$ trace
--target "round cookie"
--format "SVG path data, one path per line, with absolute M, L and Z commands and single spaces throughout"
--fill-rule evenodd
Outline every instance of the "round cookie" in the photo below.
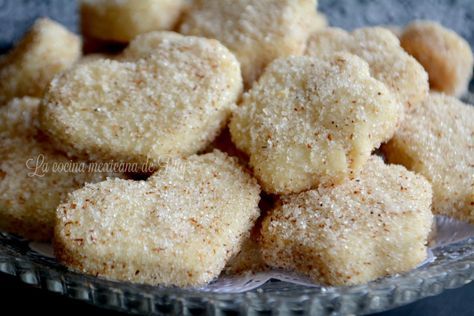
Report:
M 242 104 L 235 112 L 230 124 L 231 137 L 237 147 L 250 156 L 250 164 L 263 189 L 269 193 L 284 194 L 300 192 L 321 184 L 328 185 L 339 183 L 351 176 L 355 176 L 370 156 L 371 151 L 393 135 L 400 116 L 403 111 L 403 107 L 385 85 L 371 76 L 366 62 L 354 55 L 343 53 L 324 60 L 307 56 L 292 57 L 275 61 L 265 71 L 260 79 L 249 92 L 244 95 Z
M 389 89 L 398 96 L 400 100 L 405 106 L 408 109 L 422 101 L 427 96 L 429 88 L 428 81 L 428 75 L 421 65 L 401 48 L 398 38 L 389 30 L 381 27 L 369 27 L 357 29 L 350 33 L 338 28 L 327 28 L 314 33 L 309 37 L 305 54 L 322 58 L 330 58 L 337 52 L 347 52 L 358 56 L 366 61 L 369 65 L 372 76 L 377 79 L 386 84 Z
M 196 0 L 184 17 L 180 29 L 180 33 L 217 39 L 232 51 L 240 62 L 245 85 L 248 89 L 260 75 L 266 66 L 276 58 L 303 54 L 305 44 L 310 32 L 325 24 L 321 16 L 316 13 L 317 0 L 261 0 L 257 1 L 249 0 Z
M 138 35 L 151 31 L 172 29 L 178 21 L 186 2 L 185 0 L 142 0 L 138 1 L 134 0 L 82 0 L 80 8 L 82 33 L 86 36 L 103 40 L 122 42 L 129 42 Z
M 206 155 L 172 159 L 146 181 L 110 180 L 83 188 L 72 193 L 67 201 L 58 208 L 54 244 L 56 257 L 63 263 L 74 270 L 111 279 L 151 284 L 174 285 L 182 287 L 204 285 L 218 276 L 231 256 L 238 252 L 244 239 L 248 234 L 259 214 L 258 204 L 260 190 L 255 180 L 241 168 L 235 160 L 218 151 Z
M 0 59 L 0 104 L 4 104 L 9 100 L 16 97 L 30 96 L 31 97 L 42 97 L 44 91 L 49 83 L 56 74 L 70 67 L 78 60 L 81 55 L 81 41 L 78 36 L 70 32 L 60 24 L 45 18 L 37 20 L 29 31 L 19 43 L 6 55 Z
M 173 39 L 157 42 L 153 52 L 119 61 L 109 60 L 100 60 L 79 65 L 53 80 L 40 106 L 40 119 L 42 129 L 60 149 L 74 156 L 85 157 L 94 160 L 118 160 L 128 162 L 147 163 L 157 168 L 162 161 L 172 157 L 191 155 L 205 148 L 219 132 L 229 117 L 242 90 L 242 81 L 238 62 L 226 48 L 217 41 L 174 34 Z
M 413 173 L 400 166 L 386 166 L 380 157 L 372 156 L 358 177 L 333 188 L 321 188 L 282 198 L 279 205 L 264 219 L 262 227 L 261 251 L 264 261 L 271 266 L 293 270 L 308 275 L 314 282 L 337 286 L 360 284 L 385 276 L 404 272 L 417 267 L 427 256 L 427 241 L 433 219 L 430 208 L 432 194 L 430 184 L 424 178 Z
M 433 186 L 433 213 L 448 216 L 474 223 L 474 107 L 463 103 L 456 98 L 432 92 L 425 101 L 408 114 L 390 142 L 382 148 L 389 162 L 401 164 L 409 169 L 422 175 L 428 179 Z
M 419 61 L 428 73 L 431 89 L 446 93 L 450 95 L 459 96 L 466 92 L 473 73 L 474 59 L 472 50 L 468 42 L 459 35 L 436 22 L 426 21 L 417 21 L 410 24 L 404 29 L 400 39 L 402 47 Z
M 70 172 L 73 168 L 64 169 L 60 166 L 72 166 L 71 164 L 80 162 L 70 160 L 64 155 L 58 152 L 37 133 L 37 116 L 39 100 L 31 98 L 24 98 L 20 99 L 14 99 L 8 104 L 0 108 L 0 229 L 6 231 L 17 234 L 29 239 L 38 240 L 48 240 L 52 237 L 56 208 L 69 192 L 79 188 L 86 183 L 105 180 L 109 176 L 119 176 L 119 174 L 94 172 Z

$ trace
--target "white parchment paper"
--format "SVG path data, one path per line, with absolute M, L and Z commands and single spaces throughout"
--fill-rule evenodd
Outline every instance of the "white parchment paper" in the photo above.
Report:
M 306 277 L 292 272 L 274 270 L 265 272 L 251 273 L 235 276 L 221 276 L 215 281 L 204 287 L 199 288 L 199 290 L 209 292 L 232 293 L 239 293 L 251 290 L 259 287 L 271 279 L 275 279 L 291 283 L 312 287 L 317 287 L 321 285 L 316 284 Z M 464 222 L 459 221 L 443 216 L 435 216 L 435 220 L 436 232 L 430 244 L 427 258 L 420 266 L 428 264 L 436 259 L 431 251 L 439 247 L 443 247 L 466 239 L 474 236 L 474 226 Z M 29 245 L 32 250 L 46 257 L 54 258 L 52 246 L 48 243 L 30 242 Z

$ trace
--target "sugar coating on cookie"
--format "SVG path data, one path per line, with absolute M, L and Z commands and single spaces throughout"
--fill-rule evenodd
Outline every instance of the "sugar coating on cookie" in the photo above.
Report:
M 173 159 L 146 181 L 110 180 L 83 188 L 72 193 L 67 202 L 58 207 L 55 234 L 55 253 L 60 261 L 75 270 L 112 279 L 151 284 L 186 286 L 204 285 L 217 277 L 224 267 L 227 260 L 239 250 L 243 240 L 248 234 L 259 214 L 258 206 L 260 189 L 255 180 L 240 167 L 235 160 L 218 151 L 209 154 Z
M 151 31 L 172 29 L 178 21 L 186 2 L 185 0 L 142 0 L 138 1 L 134 0 L 82 0 L 80 8 L 82 33 L 86 36 L 103 40 L 122 42 L 129 42 L 138 35 Z
M 240 62 L 245 85 L 249 87 L 260 75 L 265 67 L 276 58 L 293 55 L 302 55 L 308 35 L 319 25 L 323 26 L 324 22 L 316 12 L 317 0 L 261 0 L 257 1 L 249 0 L 197 0 L 184 17 L 180 29 L 180 33 L 217 39 L 232 51 Z
M 241 248 L 238 253 L 233 256 L 228 262 L 224 270 L 226 275 L 238 275 L 254 273 L 262 272 L 269 269 L 265 262 L 264 262 L 260 251 L 260 247 L 258 242 L 255 238 L 249 237 L 243 241 Z
M 371 151 L 393 135 L 400 116 L 403 111 L 403 107 L 385 85 L 371 76 L 366 62 L 354 55 L 343 53 L 324 60 L 307 56 L 292 57 L 275 61 L 267 68 L 262 76 L 249 92 L 244 95 L 242 104 L 235 112 L 229 126 L 232 139 L 239 149 L 248 154 L 255 175 L 266 192 L 282 194 L 295 193 L 323 184 L 328 185 L 339 183 L 348 177 L 356 174 L 370 156 Z
M 37 133 L 37 123 L 38 110 L 40 99 L 29 97 L 24 97 L 22 98 L 16 98 L 4 105 L 0 106 L 0 133 L 5 136 L 10 135 L 11 137 L 18 136 L 31 136 Z
M 173 40 L 157 41 L 152 54 L 138 53 L 136 57 L 121 61 L 101 60 L 80 65 L 52 81 L 40 108 L 41 125 L 43 130 L 60 149 L 74 156 L 85 156 L 94 160 L 110 159 L 150 164 L 155 167 L 160 165 L 163 159 L 193 154 L 205 148 L 219 132 L 228 119 L 242 90 L 242 82 L 238 61 L 225 47 L 215 40 L 183 36 L 175 33 Z
M 381 27 L 369 27 L 357 29 L 350 33 L 338 28 L 327 28 L 314 33 L 309 37 L 305 54 L 322 58 L 329 58 L 336 52 L 344 51 L 357 55 L 366 61 L 369 65 L 372 76 L 386 84 L 392 91 L 397 94 L 401 102 L 403 102 L 407 108 L 414 106 L 426 97 L 429 89 L 428 82 L 428 75 L 421 65 L 401 48 L 398 38 L 390 31 Z
M 247 155 L 243 151 L 239 150 L 233 142 L 231 137 L 230 132 L 227 126 L 213 141 L 203 152 L 210 152 L 217 149 L 227 154 L 232 157 L 234 157 L 238 159 L 241 165 L 248 167 L 248 163 L 249 159 Z
M 88 54 L 79 59 L 78 64 L 85 64 L 99 60 L 116 59 L 118 59 L 120 55 L 116 55 L 101 53 L 91 53 L 93 54 Z
M 262 221 L 264 214 L 267 214 L 274 206 L 274 201 L 275 197 L 264 194 L 261 194 L 261 199 L 259 205 L 260 213 L 260 217 L 252 228 L 248 237 L 244 240 L 240 249 L 227 263 L 224 272 L 227 275 L 232 275 L 253 274 L 269 270 L 268 266 L 263 260 L 259 244 L 261 237 L 260 233 Z
M 60 24 L 45 18 L 36 21 L 30 30 L 18 44 L 6 55 L 0 59 L 0 103 L 4 104 L 9 100 L 16 97 L 30 96 L 31 97 L 42 97 L 44 91 L 51 80 L 56 74 L 72 66 L 79 58 L 81 54 L 81 41 L 78 36 L 70 32 Z
M 314 282 L 332 285 L 351 285 L 364 283 L 384 276 L 404 272 L 414 268 L 427 257 L 427 240 L 433 219 L 430 207 L 432 195 L 430 184 L 422 177 L 408 171 L 402 166 L 386 166 L 380 157 L 373 156 L 358 177 L 333 188 L 322 188 L 284 197 L 279 204 L 263 221 L 261 246 L 263 257 L 266 263 L 274 267 L 295 270 L 310 277 Z
M 468 85 L 473 73 L 474 59 L 472 50 L 468 42 L 455 32 L 444 27 L 437 22 L 427 21 L 415 21 L 407 26 L 400 37 L 401 45 L 407 52 L 413 56 L 421 63 L 428 73 L 430 85 L 432 89 L 451 95 L 459 96 L 466 92 Z
M 408 114 L 393 138 L 383 149 L 389 162 L 401 164 L 414 171 L 426 177 L 433 185 L 433 213 L 448 216 L 474 223 L 474 107 L 463 103 L 456 98 L 432 92 L 429 97 L 420 105 Z
M 133 39 L 118 57 L 121 60 L 134 60 L 147 57 L 148 56 L 159 53 L 160 50 L 166 49 L 170 50 L 175 49 L 185 51 L 186 44 L 188 45 L 193 44 L 195 45 L 200 43 L 207 44 L 207 42 L 193 36 L 184 36 L 176 32 L 162 31 L 158 31 L 154 32 L 150 32 L 140 35 Z
M 26 98 L 14 99 L 0 109 L 0 229 L 34 240 L 48 240 L 52 237 L 56 208 L 69 192 L 79 188 L 85 183 L 105 180 L 109 176 L 118 176 L 118 174 L 94 172 L 72 172 L 73 163 L 77 162 L 69 159 L 64 155 L 54 150 L 37 132 L 37 118 L 39 99 Z

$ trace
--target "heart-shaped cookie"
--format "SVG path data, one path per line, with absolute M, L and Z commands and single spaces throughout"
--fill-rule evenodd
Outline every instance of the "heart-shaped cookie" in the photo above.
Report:
M 258 205 L 260 189 L 255 180 L 240 167 L 235 160 L 217 150 L 209 154 L 173 159 L 146 181 L 119 180 L 115 179 L 87 186 L 72 193 L 67 202 L 58 207 L 55 234 L 55 253 L 61 262 L 76 270 L 109 278 L 143 283 L 185 286 L 205 284 L 218 276 L 228 259 L 239 250 L 243 238 L 247 236 L 259 213 Z
M 123 174 L 108 172 L 92 169 L 93 165 L 88 165 L 84 161 L 72 160 L 62 153 L 57 151 L 37 133 L 39 99 L 25 97 L 12 99 L 8 104 L 0 108 L 0 230 L 10 232 L 32 240 L 50 240 L 53 234 L 56 207 L 66 198 L 68 193 L 80 188 L 86 183 L 99 182 L 111 177 L 123 177 Z
M 57 147 L 72 155 L 97 160 L 110 159 L 133 162 L 148 162 L 157 167 L 166 158 L 190 155 L 206 147 L 225 123 L 242 89 L 242 82 L 238 61 L 224 46 L 214 40 L 176 35 L 175 37 L 154 46 L 153 53 L 124 61 L 100 60 L 80 65 L 53 80 L 42 102 L 40 112 L 41 128 L 53 140 Z

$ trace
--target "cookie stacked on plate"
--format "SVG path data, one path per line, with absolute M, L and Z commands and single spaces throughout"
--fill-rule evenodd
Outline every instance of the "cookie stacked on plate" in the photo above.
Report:
M 389 30 L 379 27 L 357 29 L 350 33 L 327 26 L 323 15 L 317 12 L 315 0 L 213 1 L 133 1 L 83 0 L 81 13 L 85 42 L 102 42 L 96 48 L 118 41 L 127 47 L 115 56 L 103 50 L 81 58 L 80 39 L 52 21 L 41 19 L 17 46 L 0 61 L 0 76 L 7 79 L 0 87 L 0 98 L 5 104 L 0 110 L 0 228 L 36 240 L 53 240 L 57 259 L 74 270 L 112 279 L 151 284 L 198 286 L 211 282 L 222 273 L 238 273 L 273 268 L 293 270 L 310 276 L 315 282 L 334 285 L 358 284 L 412 269 L 424 261 L 434 213 L 474 222 L 474 139 L 474 110 L 448 94 L 460 95 L 472 74 L 472 51 L 458 35 L 436 24 L 416 21 L 401 33 L 401 41 Z M 94 166 L 112 164 L 149 166 L 138 173 L 85 168 L 88 172 L 47 166 Z M 403 165 L 389 165 L 373 152 L 381 147 L 389 162 Z M 448 48 L 435 52 L 429 46 Z M 430 87 L 447 94 L 429 91 Z M 126 30 L 120 21 L 128 21 Z

